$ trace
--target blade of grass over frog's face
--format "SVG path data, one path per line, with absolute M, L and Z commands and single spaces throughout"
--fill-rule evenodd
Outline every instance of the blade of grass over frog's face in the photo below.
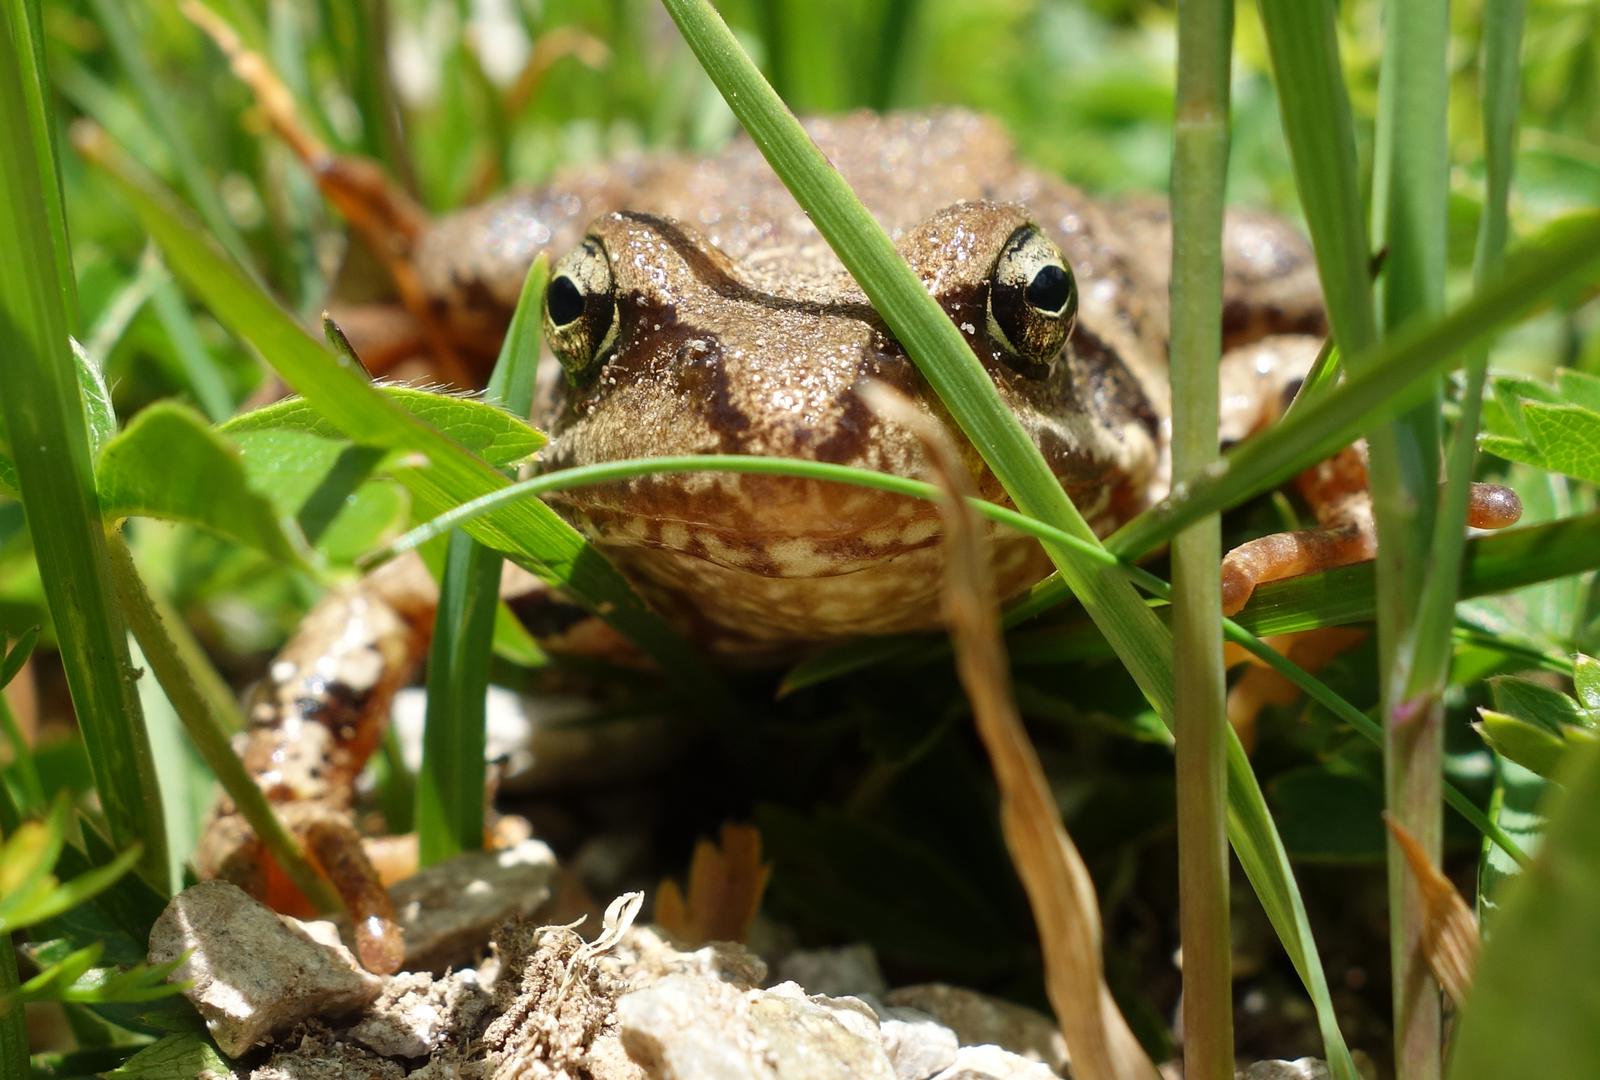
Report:
M 708 471 L 790 476 L 855 485 L 936 502 L 945 496 L 936 486 L 924 482 L 840 465 L 805 460 L 727 455 L 711 455 L 623 460 L 563 470 L 534 477 L 458 507 L 402 535 L 373 557 L 380 560 L 414 549 L 507 501 L 647 475 Z M 1474 541 L 1474 547 L 1497 545 L 1509 552 L 1468 561 L 1469 574 L 1480 565 L 1486 583 L 1524 582 L 1521 577 L 1548 560 L 1529 558 L 1525 552 L 1536 549 L 1553 558 L 1552 576 L 1571 575 L 1573 566 L 1600 566 L 1600 549 L 1588 541 L 1597 523 L 1578 518 Z M 1031 536 L 1063 545 L 1104 566 L 1114 568 L 1156 598 L 1170 599 L 1171 586 L 1141 567 L 1117 561 L 1108 551 L 1013 510 L 977 498 L 969 501 L 975 512 Z M 1297 666 L 1289 662 L 1238 621 L 1223 620 L 1226 635 L 1274 667 L 1373 741 L 1381 743 L 1381 733 L 1365 715 Z M 1451 789 L 1447 798 L 1470 822 L 1500 843 L 1509 843 L 1462 794 Z M 908 658 L 903 638 L 884 638 L 881 658 Z M 919 639 L 912 639 L 911 655 L 918 661 L 934 659 L 934 650 L 921 651 Z M 1370 583 L 1372 566 L 1358 565 L 1331 574 L 1363 574 Z M 852 644 L 851 648 L 874 655 L 874 641 Z M 1262 587 L 1265 593 L 1294 586 L 1292 581 Z M 1371 584 L 1365 590 L 1370 617 Z M 947 646 L 938 646 L 937 656 L 946 655 Z M 1323 625 L 1314 621 L 1298 630 Z M 1514 844 L 1507 849 L 1522 859 Z M 839 673 L 854 669 L 841 664 Z
M 216 318 L 241 341 L 249 345 L 336 427 L 356 442 L 417 455 L 419 466 L 394 470 L 425 514 L 434 514 L 509 484 L 503 474 L 379 392 L 353 362 L 337 360 L 211 244 L 169 196 L 101 136 L 92 133 L 84 138 L 83 149 L 104 169 L 162 248 L 172 271 L 203 299 Z M 721 686 L 694 652 L 643 605 L 631 587 L 600 553 L 546 506 L 528 500 L 467 527 L 476 539 L 506 554 L 598 613 L 660 663 L 669 677 L 705 690 Z

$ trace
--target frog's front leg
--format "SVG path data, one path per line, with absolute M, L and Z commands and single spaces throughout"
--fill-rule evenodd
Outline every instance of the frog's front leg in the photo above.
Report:
M 1245 605 L 1257 585 L 1365 561 L 1375 557 L 1377 540 L 1369 490 L 1365 442 L 1350 446 L 1299 475 L 1295 485 L 1317 518 L 1317 527 L 1274 534 L 1252 540 L 1231 550 L 1222 562 L 1222 605 L 1224 614 L 1233 615 Z M 1279 419 L 1301 384 L 1321 345 L 1319 339 L 1296 335 L 1272 336 L 1226 353 L 1221 366 L 1222 408 L 1220 427 L 1225 444 L 1235 442 Z M 1521 515 L 1521 502 L 1513 491 L 1497 484 L 1473 483 L 1469 497 L 1468 524 L 1474 528 L 1495 529 L 1514 524 Z

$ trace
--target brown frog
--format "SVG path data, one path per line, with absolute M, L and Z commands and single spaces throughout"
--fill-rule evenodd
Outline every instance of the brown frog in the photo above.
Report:
M 535 419 L 551 433 L 544 469 L 663 454 L 730 453 L 810 458 L 920 478 L 923 452 L 908 429 L 875 416 L 856 391 L 868 381 L 890 384 L 935 418 L 944 412 L 866 298 L 748 140 L 711 157 L 648 156 L 566 173 L 544 186 L 430 223 L 367 170 L 297 144 L 333 197 L 389 258 L 410 322 L 383 325 L 388 353 L 442 348 L 465 370 L 496 352 L 532 257 L 545 248 L 559 253 L 545 299 L 547 339 L 555 358 Z M 807 131 L 895 239 L 901 252 L 966 337 L 999 391 L 1094 529 L 1105 534 L 1168 492 L 1167 272 L 1170 233 L 1164 204 L 1147 199 L 1105 204 L 1021 164 L 1001 127 L 969 112 L 950 110 L 879 117 L 866 114 L 809 122 Z M 937 511 L 915 500 L 808 480 L 723 474 L 650 477 L 562 494 L 560 508 L 610 556 L 661 612 L 721 654 L 766 658 L 804 643 L 936 625 L 941 559 Z M 254 709 L 243 752 L 335 876 L 361 919 L 363 960 L 375 968 L 399 964 L 391 917 L 347 826 L 354 778 L 370 752 L 392 696 L 420 655 L 431 623 L 432 583 L 412 566 L 392 566 L 322 604 L 274 665 Z M 1324 320 L 1309 247 L 1292 229 L 1270 217 L 1234 212 L 1225 226 L 1223 436 L 1239 440 L 1278 414 L 1319 348 Z M 1239 608 L 1257 582 L 1371 557 L 1372 531 L 1362 453 L 1353 449 L 1307 475 L 1303 487 L 1321 527 L 1259 540 L 1231 554 L 1223 572 L 1229 610 Z M 263 885 L 268 872 L 249 833 L 226 811 L 209 834 L 202 868 Z M 1006 596 L 1025 588 L 1049 569 L 1035 542 L 998 528 L 992 532 L 998 581 Z M 1514 521 L 1514 496 L 1483 490 L 1475 503 L 1478 526 Z M 970 447 L 967 456 L 981 495 L 1003 502 L 1004 492 Z
M 529 261 L 541 247 L 560 252 L 546 299 L 546 334 L 563 371 L 535 418 L 552 433 L 544 468 L 661 454 L 742 453 L 809 458 L 922 477 L 921 449 L 906 428 L 876 418 L 855 391 L 866 379 L 892 384 L 936 416 L 943 412 L 864 295 L 752 145 L 741 139 L 714 158 L 650 157 L 566 175 L 547 187 L 451 217 L 419 235 L 413 256 L 436 318 L 450 337 L 482 352 L 497 344 Z M 810 122 L 807 130 L 873 212 L 971 346 L 1090 524 L 1104 534 L 1163 496 L 1167 488 L 1166 275 L 1169 249 L 1164 207 L 1148 200 L 1106 205 L 1020 163 L 1003 129 L 979 115 L 952 110 L 881 117 L 866 114 Z M 662 609 L 722 652 L 769 651 L 800 642 L 931 626 L 936 622 L 940 556 L 934 508 L 894 496 L 803 480 L 718 474 L 653 477 L 565 494 L 559 504 Z M 1258 215 L 1234 214 L 1227 235 L 1228 427 L 1238 438 L 1267 418 L 1316 352 L 1323 317 L 1308 245 L 1286 225 Z M 995 560 L 1003 593 L 1012 594 L 1041 577 L 1048 565 L 1034 542 L 997 531 Z M 984 496 L 1005 498 L 974 452 L 970 458 Z

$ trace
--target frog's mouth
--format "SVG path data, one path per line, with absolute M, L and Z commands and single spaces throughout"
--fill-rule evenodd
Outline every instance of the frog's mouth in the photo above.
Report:
M 846 485 L 791 478 L 740 474 L 691 474 L 649 477 L 552 497 L 564 516 L 607 553 L 627 561 L 648 552 L 708 563 L 723 569 L 764 578 L 832 578 L 861 572 L 939 542 L 940 523 L 936 508 L 919 500 Z

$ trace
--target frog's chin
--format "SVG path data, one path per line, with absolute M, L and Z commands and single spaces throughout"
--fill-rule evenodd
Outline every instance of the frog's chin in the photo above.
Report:
M 940 624 L 945 551 L 936 530 L 918 543 L 903 543 L 868 556 L 865 545 L 849 560 L 818 550 L 813 540 L 789 539 L 744 552 L 744 562 L 718 561 L 705 552 L 648 543 L 617 543 L 602 539 L 600 545 L 652 605 L 691 639 L 724 658 L 757 665 L 790 659 L 810 646 L 862 636 L 936 629 Z M 999 593 L 1009 599 L 1043 577 L 1050 565 L 1036 542 L 1006 530 L 995 532 L 994 565 Z

